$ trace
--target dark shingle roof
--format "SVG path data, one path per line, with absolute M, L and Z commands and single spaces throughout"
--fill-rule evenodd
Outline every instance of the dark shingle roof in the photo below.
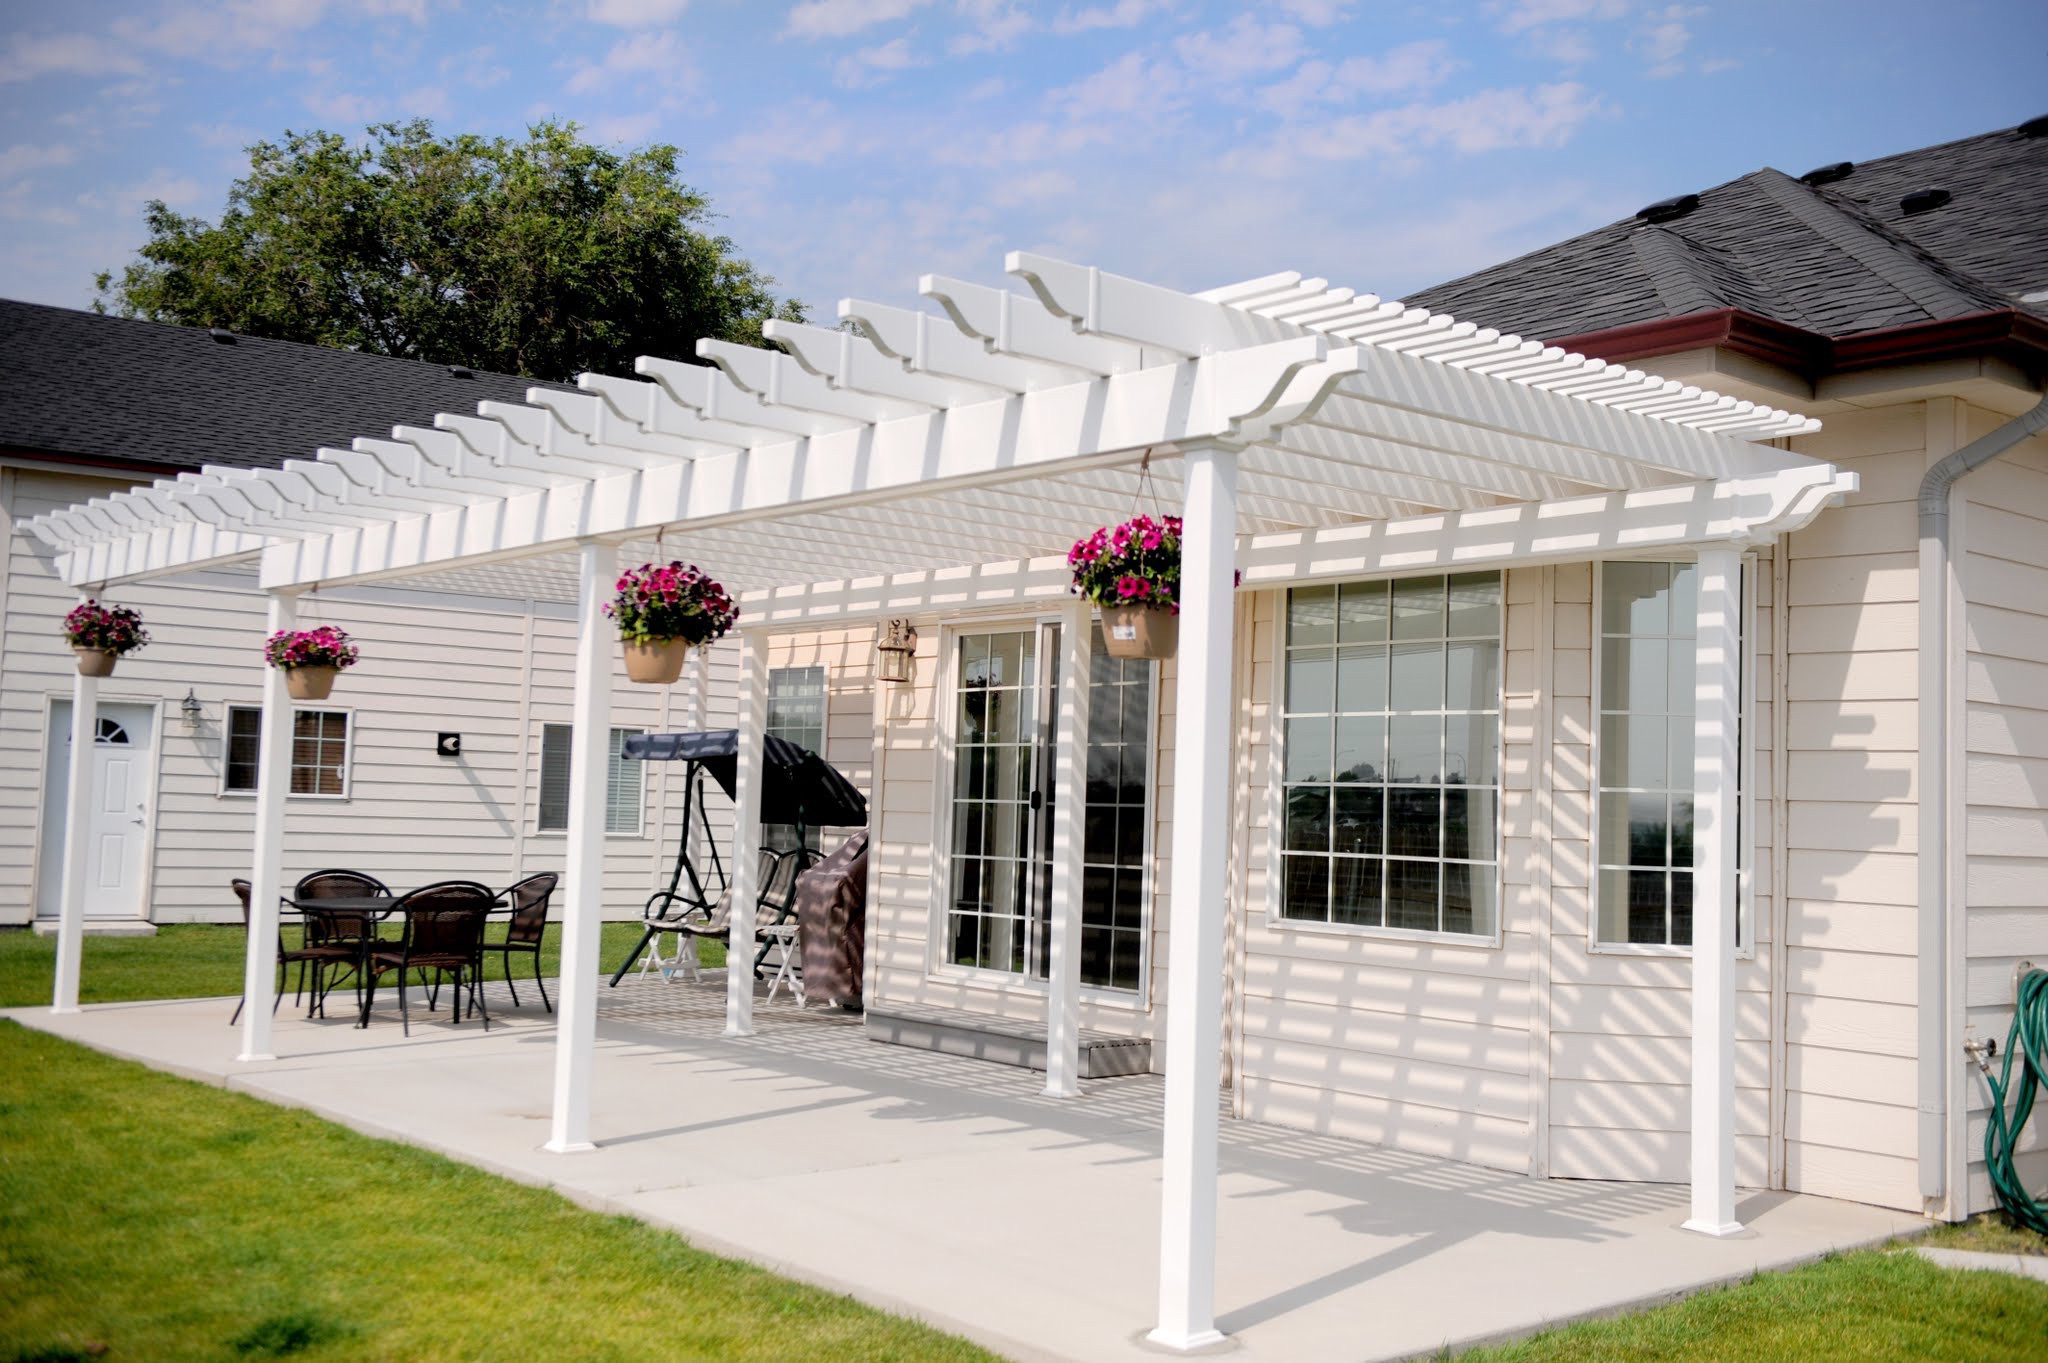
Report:
M 483 372 L 459 378 L 446 366 L 241 335 L 224 345 L 203 329 L 140 321 L 11 300 L 0 300 L 0 450 L 195 469 L 205 464 L 260 468 L 311 455 L 320 446 L 347 447 L 356 436 L 383 436 L 397 423 L 427 425 L 438 411 L 471 413 L 479 400 L 522 401 L 533 379 Z
M 2048 201 L 2048 137 L 2008 129 L 1858 164 L 1846 178 L 1814 187 L 1769 168 L 1699 193 L 1697 209 L 1658 225 L 1630 218 L 1418 293 L 1410 302 L 1531 338 L 1552 339 L 1732 307 L 1832 338 L 2016 307 L 2048 316 L 2048 308 L 2020 298 L 2048 288 L 2048 231 L 2041 209 Z M 1952 200 L 1930 211 L 1907 213 L 1899 200 L 1927 187 L 1948 189 Z

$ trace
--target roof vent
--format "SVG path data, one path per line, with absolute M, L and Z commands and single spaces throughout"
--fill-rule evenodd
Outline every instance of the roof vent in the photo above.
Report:
M 449 364 L 447 369 L 451 376 L 465 379 L 474 377 L 474 371 L 466 366 L 455 364 Z
M 1656 202 L 1638 210 L 1635 216 L 1639 219 L 1653 224 L 1667 222 L 1681 218 L 1699 208 L 1700 200 L 1697 194 L 1687 194 Z
M 1855 168 L 1854 162 L 1841 161 L 1817 167 L 1798 177 L 1804 183 L 1810 186 L 1817 187 L 1849 178 Z
M 235 334 L 228 330 L 217 326 L 208 328 L 208 334 L 216 343 L 227 345 L 234 345 L 237 341 Z
M 1948 189 L 1935 187 L 1918 190 L 1905 195 L 1899 201 L 1901 209 L 1908 215 L 1920 214 L 1937 209 L 1949 203 L 1953 196 Z

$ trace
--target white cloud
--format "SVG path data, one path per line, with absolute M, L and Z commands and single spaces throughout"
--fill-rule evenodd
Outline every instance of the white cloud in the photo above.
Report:
M 618 40 L 597 63 L 580 63 L 565 85 L 569 94 L 595 94 L 611 89 L 621 81 L 654 76 L 667 88 L 692 88 L 699 77 L 690 55 L 674 30 L 654 35 L 636 35 Z
M 1176 40 L 1173 48 L 1185 66 L 1197 78 L 1219 84 L 1237 84 L 1247 77 L 1266 74 L 1292 64 L 1302 53 L 1301 33 L 1289 24 L 1262 24 L 1247 14 L 1240 15 L 1225 28 L 1185 35 Z
M 1293 18 L 1312 27 L 1326 27 L 1350 17 L 1351 0 L 1278 0 L 1278 8 Z
M 588 124 L 588 131 L 592 140 L 601 144 L 644 144 L 662 124 L 663 116 L 659 111 L 648 111 L 634 114 L 597 117 Z
M 1499 26 L 1505 33 L 1517 33 L 1559 22 L 1618 19 L 1629 10 L 1629 0 L 1512 0 L 1504 6 Z
M 1087 77 L 1048 93 L 1046 102 L 1074 123 L 1086 123 L 1133 115 L 1157 114 L 1179 104 L 1185 82 L 1181 69 L 1169 62 L 1149 60 L 1143 52 L 1132 51 Z
M 970 31 L 955 35 L 948 43 L 948 54 L 959 56 L 981 52 L 1007 50 L 1021 37 L 1035 28 L 1036 22 L 1024 6 L 1005 0 L 957 0 L 956 9 L 972 26 Z
M 1298 117 L 1315 104 L 1345 104 L 1359 97 L 1418 93 L 1436 88 L 1464 65 L 1451 55 L 1448 45 L 1435 39 L 1405 44 L 1378 55 L 1358 55 L 1335 64 L 1319 59 L 1305 62 L 1286 79 L 1260 92 L 1260 104 L 1283 117 Z
M 309 92 L 302 97 L 305 106 L 322 119 L 335 124 L 364 125 L 377 122 L 415 118 L 442 119 L 448 117 L 451 108 L 446 91 L 440 85 L 427 85 L 401 92 Z
M 791 9 L 786 22 L 785 32 L 793 36 L 816 39 L 848 36 L 879 24 L 901 20 L 931 0 L 802 0 Z
M 1068 35 L 1103 29 L 1125 29 L 1135 27 L 1156 12 L 1169 8 L 1168 0 L 1114 0 L 1110 4 L 1087 6 L 1077 9 L 1062 9 L 1052 22 L 1054 33 Z
M 911 49 L 908 38 L 898 37 L 885 43 L 859 50 L 840 59 L 835 66 L 834 83 L 846 88 L 862 88 L 883 83 L 897 73 L 925 64 Z
M 142 74 L 144 66 L 138 57 L 98 37 L 84 34 L 33 35 L 15 33 L 0 58 L 0 83 L 17 82 L 53 74 L 99 77 Z
M 1468 154 L 1511 148 L 1553 148 L 1564 144 L 1585 122 L 1606 108 L 1600 99 L 1577 82 L 1541 86 L 1494 89 L 1444 103 L 1419 103 L 1346 118 L 1295 134 L 1293 143 L 1308 157 L 1325 160 L 1410 159 L 1424 151 L 1441 149 Z
M 628 28 L 657 27 L 674 22 L 687 8 L 688 0 L 589 0 L 587 12 L 591 21 L 612 26 Z
M 1537 54 L 1567 67 L 1575 67 L 1590 62 L 1596 54 L 1591 38 L 1586 31 L 1574 28 L 1547 28 L 1530 33 L 1530 45 Z
M 800 100 L 788 105 L 767 107 L 763 121 L 731 138 L 717 153 L 719 159 L 741 165 L 770 165 L 778 163 L 824 164 L 846 149 L 845 120 L 837 109 L 819 100 Z
M 0 150 L 0 180 L 11 180 L 30 171 L 69 164 L 75 159 L 75 152 L 67 145 L 37 145 L 23 143 Z
M 1691 43 L 1693 37 L 1688 21 L 1706 13 L 1701 7 L 1674 4 L 1662 9 L 1648 12 L 1629 43 L 1629 48 L 1647 63 L 1647 75 L 1653 78 L 1665 78 L 1679 74 L 1684 68 L 1683 55 Z

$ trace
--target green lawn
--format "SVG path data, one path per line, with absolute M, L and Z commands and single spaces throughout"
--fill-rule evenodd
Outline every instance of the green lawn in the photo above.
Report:
M 678 1237 L 397 1144 L 371 1140 L 306 1114 L 168 1076 L 0 1021 L 0 1361 L 131 1360 L 158 1363 L 276 1358 L 318 1360 L 891 1360 L 988 1360 L 986 1352 L 929 1328 L 692 1248 Z
M 152 937 L 87 937 L 83 945 L 80 996 L 83 1003 L 240 995 L 246 938 L 240 925 L 168 925 Z M 40 937 L 25 929 L 0 930 L 0 1007 L 31 1006 L 51 1000 L 56 937 Z M 600 956 L 602 973 L 609 974 L 638 940 L 641 929 L 637 923 L 605 923 Z M 541 969 L 551 978 L 558 973 L 561 933 L 558 925 L 548 930 Z M 513 971 L 523 1001 L 529 999 L 530 960 L 514 956 Z M 718 943 L 700 943 L 700 958 L 706 965 L 722 965 L 724 952 Z M 486 977 L 502 978 L 499 955 L 486 955 Z M 297 944 L 298 928 L 286 928 L 287 945 Z M 502 936 L 502 926 L 493 925 L 492 936 Z

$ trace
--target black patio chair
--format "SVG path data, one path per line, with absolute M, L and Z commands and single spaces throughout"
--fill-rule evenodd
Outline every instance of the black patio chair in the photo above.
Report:
M 396 970 L 404 1034 L 409 1035 L 407 973 L 432 971 L 435 990 L 443 978 L 452 976 L 451 1003 L 454 1023 L 461 1022 L 464 990 L 467 985 L 472 1012 L 481 1011 L 486 1032 L 490 1023 L 479 980 L 486 917 L 499 900 L 496 892 L 477 882 L 447 881 L 417 889 L 401 897 L 392 914 L 403 917 L 404 930 L 399 942 L 377 944 L 367 961 L 367 990 L 361 1013 L 361 1025 L 367 1026 L 379 978 Z
M 316 972 L 314 983 L 317 990 L 319 969 L 332 959 L 329 953 L 316 949 L 290 949 L 286 947 L 280 922 L 277 946 L 277 982 L 274 992 L 273 1013 L 280 1004 L 289 964 L 298 963 L 300 967 L 298 983 L 295 989 L 295 1007 L 306 986 L 308 966 L 312 966 Z M 229 884 L 238 901 L 245 933 L 250 929 L 252 883 L 246 879 L 234 878 Z M 246 986 L 230 1019 L 230 1026 L 236 1025 L 246 1003 Z
M 344 979 L 354 984 L 360 1005 L 364 963 L 378 945 L 377 933 L 382 914 L 354 910 L 312 910 L 300 906 L 304 924 L 304 951 L 315 954 L 313 1009 L 324 1017 L 325 996 Z M 342 898 L 389 897 L 392 891 L 373 876 L 345 869 L 328 869 L 301 877 L 291 896 L 296 901 Z
M 555 873 L 539 873 L 522 879 L 504 892 L 504 899 L 512 906 L 505 939 L 486 944 L 486 951 L 496 950 L 501 956 L 501 964 L 514 1006 L 520 1006 L 510 966 L 510 954 L 523 953 L 532 957 L 535 982 L 547 1011 L 552 1012 L 542 977 L 541 954 L 548 923 L 549 901 L 560 880 Z

